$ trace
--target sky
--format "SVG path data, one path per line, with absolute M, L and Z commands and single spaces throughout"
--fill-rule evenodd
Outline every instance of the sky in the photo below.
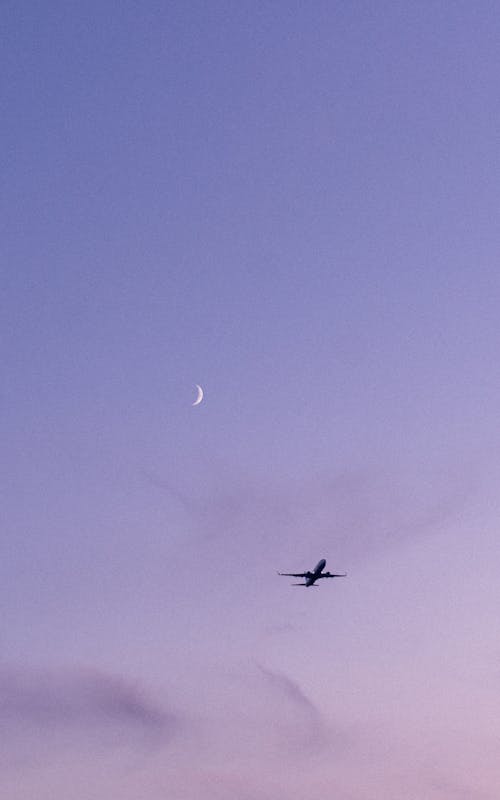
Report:
M 500 794 L 499 496 L 500 282 L 499 129 L 500 9 L 492 2 L 209 2 L 45 2 L 2 2 L 0 63 L 2 138 L 0 310 L 1 405 L 0 714 L 0 790 L 10 800 L 285 800 L 293 795 L 341 800 L 495 800 Z M 321 558 L 348 577 L 303 590 L 275 573 L 309 570 Z M 195 408 L 197 383 L 206 395 Z

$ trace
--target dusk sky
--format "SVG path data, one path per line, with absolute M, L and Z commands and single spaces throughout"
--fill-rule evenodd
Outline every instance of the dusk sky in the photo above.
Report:
M 0 794 L 8 800 L 403 800 L 497 800 L 500 795 L 500 323 L 500 6 L 492 2 L 150 2 L 5 0 L 1 6 L 2 228 L 0 344 L 1 361 Z M 321 558 L 346 577 L 304 590 L 275 573 L 309 570 Z M 195 408 L 197 383 L 206 395 Z

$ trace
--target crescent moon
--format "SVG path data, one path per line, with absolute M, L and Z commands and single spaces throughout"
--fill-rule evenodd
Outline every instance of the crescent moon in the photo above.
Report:
M 204 394 L 203 390 L 200 385 L 196 384 L 196 387 L 198 392 L 196 400 L 192 403 L 192 406 L 196 406 L 200 404 L 203 400 Z

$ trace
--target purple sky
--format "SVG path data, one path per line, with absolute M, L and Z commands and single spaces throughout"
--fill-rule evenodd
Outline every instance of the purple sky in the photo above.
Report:
M 500 642 L 498 637 L 500 481 L 500 192 L 500 9 L 496 3 L 297 2 L 7 2 L 2 3 L 2 122 L 1 413 L 2 555 L 0 562 L 0 794 L 11 800 L 279 800 L 295 796 L 318 800 L 496 800 L 500 795 Z M 309 590 L 293 588 L 275 572 L 309 569 L 321 558 L 349 577 Z M 193 409 L 197 382 L 205 389 L 205 401 Z

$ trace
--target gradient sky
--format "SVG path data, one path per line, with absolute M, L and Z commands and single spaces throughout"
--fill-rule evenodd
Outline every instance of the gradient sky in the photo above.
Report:
M 1 9 L 2 47 L 1 486 L 0 790 L 8 800 L 281 800 L 293 796 L 353 800 L 496 800 L 500 795 L 499 491 L 500 471 L 500 191 L 500 8 L 492 2 L 113 2 L 5 1 Z M 275 572 L 309 569 L 322 557 L 349 577 L 309 590 L 293 588 Z M 193 409 L 197 382 L 205 389 L 205 402 Z

